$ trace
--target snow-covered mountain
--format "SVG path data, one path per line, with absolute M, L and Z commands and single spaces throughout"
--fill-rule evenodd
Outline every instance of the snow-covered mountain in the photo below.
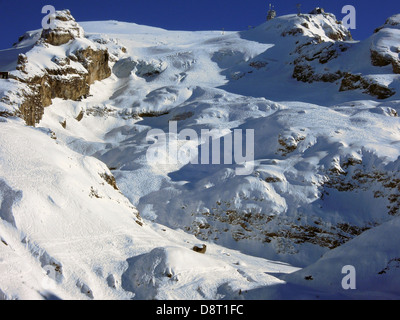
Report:
M 150 299 L 399 298 L 400 243 L 397 232 L 400 212 L 400 68 L 400 15 L 393 15 L 365 41 L 355 41 L 348 30 L 330 13 L 280 16 L 252 29 L 240 32 L 203 31 L 199 32 L 173 31 L 116 21 L 76 22 L 68 10 L 58 11 L 54 30 L 29 30 L 12 48 L 0 51 L 0 71 L 9 71 L 9 79 L 0 79 L 0 297 L 7 299 L 55 298 L 72 299 Z M 203 156 L 204 139 L 187 139 L 182 131 L 200 138 L 205 131 L 211 135 L 213 151 L 225 151 L 233 133 L 244 133 L 242 143 L 248 145 L 250 133 L 254 133 L 254 152 L 248 150 L 253 159 L 244 164 L 238 161 L 216 163 L 149 160 L 149 149 L 163 131 L 168 139 L 167 151 L 177 147 Z M 342 286 L 342 267 L 352 265 L 357 273 L 357 290 L 344 290 Z M 206 253 L 192 251 L 199 243 L 206 245 Z M 236 149 L 227 154 L 236 160 Z

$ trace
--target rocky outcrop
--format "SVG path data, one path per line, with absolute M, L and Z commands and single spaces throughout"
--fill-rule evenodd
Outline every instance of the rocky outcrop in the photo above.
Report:
M 319 74 L 315 72 L 315 71 L 310 65 L 306 64 L 299 64 L 294 67 L 294 71 L 293 72 L 292 77 L 299 81 L 310 83 L 317 81 L 328 82 L 334 82 L 338 80 L 342 77 L 342 74 L 340 70 L 339 70 L 335 72 Z
M 293 57 L 289 62 L 293 67 L 292 77 L 299 81 L 308 83 L 317 82 L 335 82 L 343 77 L 343 71 L 330 67 L 330 62 L 336 59 L 349 49 L 350 45 L 347 41 L 352 40 L 352 35 L 333 14 L 325 13 L 323 9 L 319 8 L 315 8 L 310 14 L 301 14 L 295 17 L 289 19 L 290 23 L 282 23 L 286 27 L 276 26 L 282 37 L 292 36 L 295 40 L 294 49 L 289 55 Z
M 18 114 L 26 121 L 27 125 L 33 126 L 41 120 L 45 107 L 49 106 L 54 98 L 69 99 L 76 101 L 88 97 L 91 84 L 98 80 L 103 80 L 111 75 L 111 70 L 109 66 L 109 54 L 106 48 L 85 38 L 83 30 L 75 21 L 68 10 L 57 11 L 55 21 L 55 28 L 43 30 L 40 38 L 32 49 L 25 54 L 21 54 L 18 58 L 17 72 L 14 73 L 14 78 L 25 86 L 23 95 Z M 53 50 L 53 46 L 64 46 L 63 50 Z M 54 55 L 48 54 L 54 51 Z
M 312 39 L 316 39 L 319 43 L 325 41 L 340 41 L 353 40 L 350 31 L 343 26 L 341 22 L 336 19 L 334 14 L 322 12 L 320 13 L 301 14 L 291 18 L 289 18 L 290 23 L 279 23 L 280 18 L 276 20 L 273 26 L 283 37 L 290 36 L 296 36 L 303 35 Z
M 395 57 L 395 56 L 376 51 L 376 50 L 371 49 L 371 62 L 373 66 L 377 66 L 381 67 L 389 65 L 393 66 L 392 67 L 393 73 L 400 74 L 400 59 Z M 400 54 L 400 47 L 395 50 L 399 52 Z
M 344 91 L 355 90 L 359 89 L 364 91 L 362 92 L 375 97 L 378 99 L 385 99 L 390 97 L 394 95 L 395 91 L 383 85 L 368 79 L 359 74 L 354 75 L 350 73 L 346 73 L 341 82 L 341 85 L 339 91 Z
M 373 37 L 373 41 L 371 47 L 371 62 L 373 66 L 383 67 L 386 66 L 391 65 L 394 73 L 400 74 L 400 14 L 391 16 L 387 19 L 384 25 L 376 29 Z
M 69 10 L 65 10 L 61 11 L 58 11 L 53 22 L 55 27 L 47 29 L 43 29 L 41 36 L 41 39 L 45 42 L 52 45 L 57 46 L 65 44 L 74 39 L 84 37 L 84 32 L 82 28 L 75 20 L 71 15 Z
M 395 28 L 400 29 L 400 14 L 396 14 L 390 17 L 386 20 L 384 25 L 375 29 L 374 33 L 378 33 L 381 30 L 388 27 L 391 28 Z
M 318 35 L 314 40 L 298 45 L 294 52 L 297 56 L 293 63 L 294 67 L 292 77 L 299 81 L 308 83 L 317 82 L 337 82 L 340 86 L 338 91 L 360 90 L 364 93 L 380 99 L 386 99 L 392 96 L 396 93 L 394 89 L 390 88 L 372 73 L 367 75 L 355 73 L 351 72 L 351 67 L 347 66 L 342 69 L 337 69 L 339 64 L 334 61 L 355 45 L 348 42 L 342 42 L 346 39 L 341 33 L 341 29 L 337 29 L 336 36 L 329 36 L 334 42 L 318 41 Z M 395 15 L 387 20 L 385 24 L 376 30 L 374 35 L 370 39 L 365 41 L 370 41 L 370 47 L 371 65 L 379 67 L 391 66 L 393 73 L 398 74 L 400 73 L 400 30 L 398 30 L 400 25 L 400 15 Z M 309 28 L 308 24 L 303 24 L 303 28 Z
M 77 101 L 88 96 L 90 87 L 86 79 L 87 77 L 83 74 L 65 72 L 65 73 L 55 70 L 45 70 L 48 72 L 44 75 L 31 78 L 24 83 L 31 89 L 29 94 L 26 95 L 24 101 L 20 107 L 20 112 L 27 125 L 33 126 L 40 121 L 43 115 L 45 106 L 46 107 L 52 104 L 52 99 L 56 98 L 69 99 Z
M 340 43 L 332 43 L 328 44 L 324 43 L 316 46 L 309 46 L 298 48 L 299 57 L 293 62 L 294 66 L 292 77 L 298 81 L 310 83 L 315 82 L 335 82 L 343 77 L 343 72 L 340 70 L 330 70 L 328 67 L 324 68 L 323 72 L 316 70 L 330 61 L 335 59 L 343 52 L 347 51 L 347 45 Z
M 210 240 L 218 241 L 220 237 L 225 237 L 228 233 L 236 242 L 245 241 L 254 241 L 267 244 L 275 250 L 279 254 L 294 254 L 298 253 L 302 245 L 316 245 L 322 248 L 329 249 L 333 249 L 347 242 L 373 226 L 372 224 L 367 223 L 361 227 L 344 222 L 334 224 L 323 220 L 319 217 L 297 213 L 296 217 L 290 217 L 286 215 L 271 215 L 264 213 L 258 213 L 245 210 L 235 210 L 229 207 L 233 204 L 225 201 L 216 204 L 214 209 L 208 212 L 199 213 L 211 223 L 200 224 L 200 219 L 195 220 L 191 225 L 184 228 L 188 232 L 193 233 L 196 237 L 205 241 Z
M 103 80 L 111 75 L 111 70 L 108 65 L 109 59 L 109 55 L 107 50 L 96 50 L 90 47 L 84 49 L 80 49 L 75 52 L 75 56 L 77 57 L 77 62 L 81 63 L 85 68 L 88 72 L 85 77 L 86 81 L 89 85 L 93 83 L 98 80 Z
M 324 14 L 325 12 L 325 10 L 323 8 L 318 7 L 314 8 L 311 12 L 310 10 L 309 14 Z
M 324 68 L 323 72 L 318 72 L 316 69 L 322 65 L 328 64 L 331 61 L 339 57 L 342 53 L 347 51 L 349 46 L 347 43 L 339 42 L 329 42 L 317 43 L 309 42 L 298 47 L 295 52 L 299 56 L 293 61 L 294 67 L 292 77 L 299 81 L 311 83 L 316 81 L 329 82 L 334 82 L 342 78 L 343 74 L 341 70 L 329 70 L 328 67 Z
M 371 194 L 376 201 L 382 201 L 385 205 L 387 214 L 391 216 L 400 216 L 400 179 L 399 170 L 388 167 L 390 168 L 377 168 L 374 166 L 371 168 L 367 168 L 363 164 L 361 160 L 349 158 L 337 167 L 330 169 L 327 174 L 328 180 L 322 185 L 323 189 L 321 198 L 325 199 L 329 197 L 332 190 L 336 190 L 340 192 L 367 192 Z

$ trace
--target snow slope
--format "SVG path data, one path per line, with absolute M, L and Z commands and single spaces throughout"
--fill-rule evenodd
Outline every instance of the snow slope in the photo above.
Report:
M 332 15 L 282 16 L 245 32 L 204 31 L 200 32 L 172 31 L 116 21 L 81 22 L 86 38 L 109 49 L 112 76 L 91 85 L 90 96 L 80 101 L 54 99 L 36 128 L 27 127 L 15 118 L 0 118 L 1 162 L 0 296 L 5 298 L 122 299 L 221 299 L 238 298 L 259 299 L 272 298 L 399 298 L 398 269 L 397 228 L 400 203 L 399 188 L 400 122 L 399 77 L 390 65 L 378 66 L 371 63 L 371 49 L 390 50 L 390 61 L 397 59 L 393 47 L 398 46 L 396 15 L 379 31 L 363 42 L 354 41 Z M 155 129 L 161 130 L 182 145 L 188 142 L 169 131 L 174 120 L 178 130 L 191 129 L 200 137 L 203 130 L 213 130 L 213 143 L 237 130 L 254 130 L 254 162 L 247 163 L 248 175 L 237 174 L 241 163 L 225 164 L 160 163 L 148 161 L 149 135 Z M 344 91 L 339 90 L 345 73 L 355 74 L 396 93 L 381 100 L 360 87 Z M 10 52 L 31 49 L 37 32 L 29 32 L 13 49 L 0 51 L 0 65 L 11 68 L 15 62 Z M 352 264 L 357 270 L 358 289 L 350 292 L 341 288 L 342 268 Z M 310 66 L 312 82 L 304 82 L 293 77 L 295 66 Z M 0 82 L 0 92 L 17 90 L 12 80 Z M 205 255 L 190 250 L 198 242 L 208 244 Z M 341 76 L 333 81 L 323 81 L 323 76 L 335 74 L 339 69 Z M 201 141 L 191 141 L 192 148 L 201 151 Z M 116 180 L 117 190 L 112 183 L 112 175 Z
M 238 295 L 239 290 L 245 290 L 282 281 L 263 272 L 293 272 L 295 268 L 283 264 L 251 257 L 210 243 L 206 257 L 190 249 L 198 242 L 195 238 L 181 231 L 175 231 L 141 219 L 137 211 L 121 193 L 105 181 L 101 174 L 111 174 L 105 165 L 92 157 L 83 156 L 52 139 L 46 130 L 26 127 L 19 121 L 12 120 L 1 123 L 1 203 L 0 248 L 1 252 L 0 277 L 2 297 L 9 299 L 35 299 L 59 297 L 65 299 L 128 299 L 132 298 L 189 299 L 214 299 L 222 296 L 217 292 L 221 286 L 230 286 L 233 295 Z M 141 281 L 154 281 L 154 285 L 144 291 L 137 289 Z M 138 273 L 137 277 L 130 277 L 131 269 Z M 153 270 L 149 269 L 153 264 L 160 265 Z M 188 259 L 195 267 L 188 266 Z

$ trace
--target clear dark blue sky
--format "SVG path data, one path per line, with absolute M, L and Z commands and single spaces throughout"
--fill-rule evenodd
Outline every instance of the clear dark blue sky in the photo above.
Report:
M 53 5 L 57 10 L 69 9 L 77 21 L 117 20 L 159 27 L 171 30 L 227 30 L 244 30 L 250 26 L 257 26 L 265 21 L 268 4 L 273 3 L 278 15 L 288 14 L 297 12 L 296 3 L 302 3 L 302 12 L 308 12 L 317 6 L 323 7 L 325 11 L 334 13 L 339 21 L 345 16 L 340 12 L 343 6 L 349 4 L 354 6 L 357 11 L 357 29 L 351 31 L 355 40 L 361 40 L 371 35 L 374 29 L 383 24 L 387 17 L 400 12 L 400 0 L 382 0 L 378 1 L 364 0 L 259 0 L 124 0 L 27 0 L 0 0 L 0 49 L 9 48 L 27 30 L 41 29 L 41 21 L 44 16 L 41 12 L 41 8 L 47 4 Z

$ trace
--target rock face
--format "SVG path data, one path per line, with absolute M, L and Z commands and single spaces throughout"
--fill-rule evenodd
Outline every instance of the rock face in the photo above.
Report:
M 33 126 L 41 120 L 45 107 L 49 106 L 54 98 L 81 100 L 89 95 L 90 85 L 96 81 L 105 79 L 111 75 L 111 70 L 109 66 L 109 54 L 107 49 L 96 43 L 84 38 L 84 31 L 75 21 L 68 10 L 56 11 L 55 25 L 53 29 L 43 30 L 39 39 L 32 49 L 25 54 L 20 54 L 14 78 L 24 85 L 25 89 L 22 95 L 22 102 L 19 108 L 19 115 L 25 120 L 27 124 Z M 60 50 L 54 47 L 62 47 Z
M 322 11 L 316 11 L 309 14 L 301 14 L 293 19 L 291 27 L 287 27 L 281 34 L 282 36 L 303 34 L 311 39 L 315 39 L 319 43 L 331 40 L 336 41 L 343 41 L 352 40 L 352 35 L 333 14 L 324 12 L 320 9 Z
M 375 34 L 373 35 L 374 41 L 371 47 L 371 61 L 372 65 L 381 67 L 391 65 L 394 73 L 400 74 L 400 13 L 387 19 L 384 25 L 380 27 L 375 30 Z
M 86 83 L 91 84 L 98 80 L 103 80 L 111 75 L 111 70 L 108 65 L 109 59 L 109 55 L 107 50 L 96 50 L 90 47 L 85 49 L 80 49 L 75 52 L 77 58 L 77 62 L 81 63 L 89 73 L 86 76 Z
M 74 77 L 67 77 L 73 73 L 56 72 L 55 70 L 47 70 L 47 75 L 35 77 L 29 79 L 25 84 L 31 89 L 30 93 L 25 96 L 25 101 L 21 104 L 20 109 L 21 115 L 28 125 L 33 126 L 41 120 L 44 112 L 44 107 L 48 106 L 52 103 L 52 99 L 57 98 L 76 100 L 80 100 L 88 95 L 90 87 L 84 74 L 80 74 L 76 73 Z
M 45 42 L 52 45 L 57 46 L 65 44 L 74 39 L 84 37 L 84 32 L 80 25 L 78 24 L 72 16 L 69 10 L 64 10 L 62 11 L 58 11 L 56 16 L 54 20 L 54 27 L 47 29 L 43 29 L 41 37 Z
M 335 16 L 317 8 L 308 14 L 292 15 L 276 18 L 252 30 L 243 33 L 244 37 L 253 40 L 261 39 L 266 43 L 275 43 L 274 47 L 254 58 L 248 63 L 248 67 L 269 73 L 274 77 L 278 69 L 282 73 L 288 72 L 288 76 L 307 84 L 318 82 L 333 83 L 326 87 L 334 93 L 349 91 L 354 91 L 380 99 L 386 99 L 396 94 L 396 89 L 392 87 L 391 73 L 399 74 L 400 70 L 400 15 L 396 15 L 388 19 L 385 24 L 370 37 L 360 42 L 354 41 L 350 33 L 340 21 L 336 20 Z M 249 69 L 232 67 L 229 71 L 233 81 L 244 81 L 243 77 L 251 78 L 256 71 Z M 385 70 L 379 69 L 385 66 Z M 384 78 L 382 74 L 388 75 Z
M 340 36 L 340 33 L 334 33 L 339 36 L 329 37 L 335 41 L 330 43 L 323 41 L 311 41 L 303 45 L 298 46 L 294 52 L 299 56 L 293 61 L 294 69 L 292 77 L 300 81 L 309 83 L 316 82 L 336 82 L 340 79 L 340 84 L 339 91 L 360 90 L 364 93 L 375 97 L 379 99 L 386 99 L 392 96 L 396 93 L 393 89 L 388 87 L 386 83 L 381 83 L 379 77 L 372 77 L 368 74 L 363 74 L 357 73 L 351 70 L 351 65 L 337 69 L 341 64 L 335 64 L 335 60 L 350 49 L 354 48 L 355 44 L 342 41 L 346 38 Z M 370 49 L 371 65 L 377 67 L 391 66 L 393 73 L 400 74 L 400 15 L 396 15 L 389 18 L 383 26 L 375 30 L 375 34 L 368 39 L 370 43 Z
M 295 51 L 291 54 L 297 56 L 291 63 L 294 67 L 292 77 L 299 81 L 308 83 L 317 82 L 335 82 L 344 76 L 342 70 L 330 68 L 330 62 L 333 61 L 349 48 L 347 41 L 353 40 L 351 34 L 332 14 L 326 13 L 320 8 L 316 8 L 308 14 L 301 14 L 298 19 L 302 19 L 299 28 L 303 31 L 299 33 L 307 36 L 309 40 L 297 41 Z
M 345 91 L 361 89 L 365 93 L 375 97 L 378 99 L 386 99 L 394 95 L 396 93 L 391 89 L 374 81 L 364 78 L 361 74 L 353 75 L 355 74 L 346 73 L 341 82 L 341 85 L 339 91 Z

